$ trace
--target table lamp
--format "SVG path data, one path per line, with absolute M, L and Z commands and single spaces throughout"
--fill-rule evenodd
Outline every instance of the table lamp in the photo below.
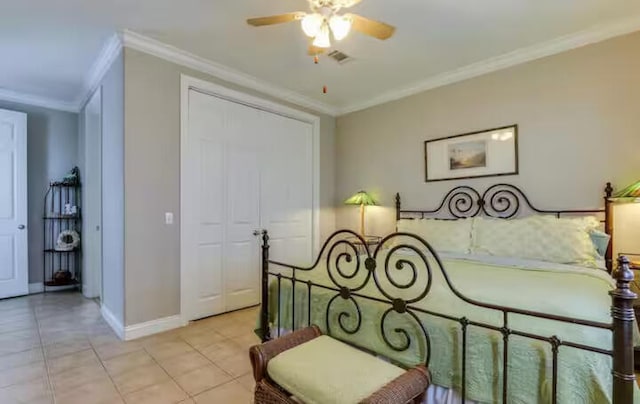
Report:
M 608 197 L 606 207 L 608 213 L 612 211 L 609 207 L 609 203 L 617 204 L 640 203 L 640 179 L 634 183 Z M 611 241 L 608 252 L 609 256 L 613 250 L 613 227 L 610 223 L 607 232 L 611 237 Z M 608 185 L 608 192 L 613 191 L 609 183 Z M 611 223 L 613 218 L 609 216 L 608 222 Z M 634 262 L 633 261 L 632 265 L 640 265 Z M 607 267 L 611 270 L 611 265 Z M 606 214 L 611 216 L 611 213 Z
M 640 180 L 639 180 L 625 188 L 620 191 L 616 192 L 612 197 L 616 202 L 625 202 L 640 203 Z
M 344 204 L 349 205 L 360 205 L 360 235 L 365 239 L 365 206 L 373 206 L 377 205 L 377 201 L 369 194 L 365 191 L 360 191 L 344 201 Z

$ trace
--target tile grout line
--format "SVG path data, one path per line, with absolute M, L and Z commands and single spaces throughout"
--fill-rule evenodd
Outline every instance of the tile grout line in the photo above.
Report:
M 188 398 L 191 398 L 190 394 L 183 389 L 177 381 L 173 377 L 150 352 L 147 351 L 147 347 L 143 345 L 142 349 L 152 360 L 169 378 L 172 381 L 176 384 L 181 391 L 185 393 Z M 176 401 L 176 403 L 179 403 L 185 400 L 179 400 L 181 401 Z M 143 389 L 148 387 L 150 386 L 148 386 L 143 388 Z
M 231 377 L 230 381 L 234 380 L 232 375 L 220 367 L 216 365 L 214 361 L 207 357 L 204 353 L 184 339 L 182 336 L 178 336 L 178 338 L 197 352 L 201 355 L 212 365 L 223 372 Z M 199 395 L 228 383 L 226 382 L 202 391 L 194 395 L 187 392 L 186 393 L 190 398 L 194 399 L 195 396 Z M 212 345 L 216 343 L 208 344 L 207 347 Z M 227 340 L 226 336 L 223 341 Z M 174 381 L 179 384 L 177 380 Z M 213 329 L 212 332 L 216 332 Z M 198 369 L 193 369 L 196 370 Z
M 93 344 L 89 338 L 89 343 L 92 350 L 94 354 L 98 360 L 101 366 L 107 375 L 108 377 L 122 401 L 125 404 L 125 400 L 124 396 L 113 379 L 111 375 L 106 368 L 106 367 L 103 361 L 99 356 Z
M 51 395 L 53 399 L 53 403 L 56 404 L 57 400 L 53 385 L 51 378 L 49 366 L 44 346 L 44 342 L 42 338 L 38 316 L 34 306 L 33 313 L 36 324 L 36 326 L 38 333 L 38 338 L 40 343 L 40 347 L 42 352 L 44 365 L 45 365 L 47 384 L 49 388 Z
M 204 390 L 193 396 L 188 393 L 187 394 L 192 400 L 195 396 L 203 394 L 207 392 L 228 384 L 234 381 L 238 382 L 242 388 L 246 387 L 236 379 L 238 379 L 245 376 L 246 374 L 241 375 L 236 377 L 219 366 L 212 360 L 207 357 L 204 353 L 184 339 L 180 335 L 179 338 L 190 346 L 197 352 L 203 356 L 215 367 L 232 378 L 228 381 L 215 386 Z M 228 341 L 233 344 L 237 346 L 231 338 L 232 337 L 223 337 L 223 338 L 220 342 L 224 341 Z M 210 344 L 203 348 L 203 349 L 212 345 L 216 344 L 215 342 Z M 212 332 L 217 332 L 213 329 Z M 217 333 L 221 336 L 222 334 Z
M 98 354 L 98 353 L 95 348 L 94 344 L 91 340 L 91 338 L 87 338 L 89 342 L 89 344 L 94 354 L 98 360 L 101 366 L 107 375 L 108 377 L 122 401 L 124 403 L 126 403 L 124 396 L 113 379 L 111 375 L 107 369 L 102 359 Z M 98 310 L 100 309 L 100 305 L 96 300 L 92 299 L 98 308 Z

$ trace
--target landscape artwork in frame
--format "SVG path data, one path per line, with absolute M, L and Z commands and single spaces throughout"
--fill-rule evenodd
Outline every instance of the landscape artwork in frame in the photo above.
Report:
M 449 165 L 450 170 L 454 170 L 470 168 L 486 167 L 486 153 L 487 143 L 483 140 L 478 141 L 474 141 L 455 143 L 448 145 Z
M 440 138 L 425 141 L 425 178 L 427 182 L 483 177 L 510 175 L 518 175 L 518 125 L 511 125 L 502 127 Z

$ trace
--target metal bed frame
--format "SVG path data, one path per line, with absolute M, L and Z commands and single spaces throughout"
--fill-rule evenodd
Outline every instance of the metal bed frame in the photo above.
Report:
M 337 316 L 339 328 L 346 334 L 353 335 L 361 329 L 362 315 L 358 301 L 374 301 L 389 306 L 380 318 L 380 331 L 385 344 L 394 351 L 401 352 L 408 350 L 414 338 L 420 338 L 426 348 L 424 363 L 429 366 L 431 351 L 429 333 L 415 313 L 429 315 L 457 322 L 462 332 L 461 375 L 460 395 L 464 404 L 466 397 L 466 356 L 468 327 L 473 326 L 501 333 L 503 342 L 502 385 L 502 402 L 506 404 L 508 395 L 509 336 L 517 336 L 550 343 L 552 355 L 552 403 L 557 403 L 558 353 L 561 346 L 612 356 L 613 404 L 629 404 L 633 402 L 633 385 L 635 381 L 633 351 L 633 330 L 635 319 L 632 305 L 636 295 L 629 289 L 634 277 L 626 257 L 618 257 L 618 267 L 611 272 L 617 287 L 609 293 L 612 299 L 611 322 L 599 322 L 491 304 L 466 297 L 453 284 L 437 253 L 424 239 L 410 233 L 394 233 L 384 237 L 375 249 L 367 245 L 361 236 L 349 230 L 341 230 L 332 234 L 323 245 L 314 263 L 307 268 L 271 260 L 269 256 L 269 236 L 266 230 L 262 234 L 262 289 L 261 330 L 263 343 L 272 337 L 269 319 L 269 280 L 273 278 L 277 286 L 278 323 L 280 319 L 280 300 L 282 281 L 291 282 L 292 326 L 295 330 L 295 300 L 296 284 L 305 285 L 307 292 L 307 325 L 311 325 L 312 288 L 336 293 L 328 302 L 325 314 L 325 325 L 327 332 L 331 336 L 329 321 L 332 304 L 339 298 L 351 302 L 354 309 L 352 313 L 341 311 Z M 482 215 L 504 219 L 515 218 L 524 207 L 536 213 L 556 215 L 604 214 L 605 229 L 610 235 L 611 227 L 610 200 L 612 189 L 609 183 L 605 190 L 605 209 L 585 210 L 546 210 L 535 208 L 519 188 L 509 184 L 495 184 L 481 194 L 470 186 L 458 186 L 447 193 L 438 208 L 431 210 L 402 210 L 400 195 L 396 195 L 396 220 L 437 216 L 447 219 L 458 219 Z M 604 349 L 561 339 L 555 335 L 538 335 L 509 327 L 509 315 L 521 315 L 612 331 L 612 349 Z M 503 325 L 498 326 L 464 317 L 456 317 L 419 308 L 414 304 L 425 298 L 430 292 L 434 262 L 452 293 L 463 301 L 472 305 L 501 312 Z M 398 328 L 392 329 L 405 343 L 399 343 L 389 340 L 387 318 L 391 312 L 413 319 L 422 331 L 422 336 L 411 335 L 406 329 Z M 395 260 L 395 269 L 412 271 L 409 282 L 398 282 L 390 272 L 390 257 L 403 248 L 412 250 L 419 259 L 421 267 L 417 268 L 414 263 L 401 257 Z M 295 274 L 314 270 L 326 254 L 326 269 L 332 285 L 325 285 L 297 278 Z M 417 287 L 420 292 L 408 299 L 398 298 L 388 287 L 402 292 Z M 383 298 L 366 295 L 361 292 L 368 285 L 373 285 Z M 341 262 L 350 262 L 355 268 L 349 274 L 340 268 Z M 291 269 L 291 275 L 272 270 L 271 266 Z M 428 274 L 418 283 L 418 271 L 424 269 Z M 611 247 L 607 252 L 607 266 L 611 271 Z M 358 276 L 364 280 L 357 285 L 347 284 Z M 383 262 L 378 261 L 378 255 L 384 250 L 387 255 Z M 352 318 L 351 326 L 345 324 L 346 318 Z M 276 335 L 280 334 L 281 324 L 277 324 Z M 348 239 L 360 241 L 358 247 Z

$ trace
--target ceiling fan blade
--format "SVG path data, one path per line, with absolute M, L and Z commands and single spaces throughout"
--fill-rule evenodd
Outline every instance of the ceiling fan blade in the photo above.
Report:
M 308 47 L 308 55 L 311 56 L 316 56 L 324 53 L 327 50 L 324 48 L 322 48 L 314 46 L 310 43 Z
M 367 35 L 383 40 L 390 38 L 395 33 L 395 27 L 388 24 L 368 19 L 364 17 L 354 14 L 346 14 L 344 15 L 352 20 L 352 29 Z
M 298 20 L 304 17 L 305 13 L 303 12 L 292 12 L 292 13 L 263 17 L 247 19 L 248 24 L 256 27 L 261 26 L 280 24 Z

